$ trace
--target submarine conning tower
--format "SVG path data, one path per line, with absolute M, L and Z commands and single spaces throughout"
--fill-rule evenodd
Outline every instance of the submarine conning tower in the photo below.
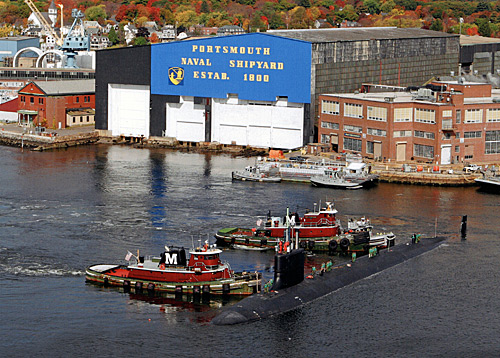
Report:
M 304 269 L 305 255 L 303 249 L 292 250 L 290 253 L 279 253 L 275 255 L 274 276 L 274 283 L 270 290 L 278 290 L 293 286 L 298 284 L 304 280 Z

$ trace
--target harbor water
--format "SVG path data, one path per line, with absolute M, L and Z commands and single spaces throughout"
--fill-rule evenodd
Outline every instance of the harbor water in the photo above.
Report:
M 452 188 L 379 183 L 372 189 L 345 191 L 292 183 L 270 184 L 231 181 L 231 171 L 254 163 L 255 159 L 100 145 L 45 152 L 22 151 L 18 148 L 0 147 L 0 315 L 0 349 L 2 357 L 135 357 L 139 356 L 216 357 L 495 357 L 500 355 L 500 264 L 499 211 L 500 195 L 480 192 L 476 187 Z M 235 303 L 218 300 L 210 304 L 126 293 L 85 283 L 85 266 L 101 263 L 123 263 L 127 251 L 158 255 L 165 245 L 191 247 L 212 238 L 217 229 L 234 226 L 253 226 L 270 211 L 282 216 L 288 208 L 301 214 L 326 201 L 333 201 L 345 226 L 349 217 L 366 215 L 378 231 L 394 231 L 399 245 L 409 242 L 412 233 L 419 232 L 424 236 L 445 235 L 449 239 L 437 249 L 344 288 L 293 311 L 254 323 L 234 326 L 213 326 L 209 321 L 226 305 Z M 272 276 L 273 255 L 269 252 L 224 250 L 222 257 L 231 263 L 232 270 L 259 270 L 267 278 Z M 468 215 L 467 237 L 464 241 L 459 234 L 462 215 Z M 309 265 L 328 260 L 326 256 L 308 257 Z

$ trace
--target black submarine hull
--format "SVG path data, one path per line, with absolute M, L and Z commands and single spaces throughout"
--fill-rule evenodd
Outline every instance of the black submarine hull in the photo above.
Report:
M 256 294 L 244 299 L 236 304 L 225 309 L 212 320 L 212 324 L 219 325 L 230 325 L 244 323 L 263 319 L 275 315 L 287 312 L 357 281 L 394 266 L 433 249 L 437 247 L 445 241 L 445 237 L 437 237 L 433 238 L 423 238 L 417 243 L 400 244 L 392 247 L 388 250 L 382 250 L 374 257 L 362 256 L 349 266 L 346 264 L 338 266 L 322 275 L 317 275 L 312 279 L 307 279 L 293 286 L 267 293 Z

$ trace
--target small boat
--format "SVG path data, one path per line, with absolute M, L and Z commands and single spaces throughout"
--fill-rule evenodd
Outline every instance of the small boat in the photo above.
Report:
M 313 186 L 320 187 L 324 187 L 340 189 L 359 189 L 363 188 L 363 185 L 357 182 L 352 181 L 338 176 L 338 172 L 333 172 L 330 176 L 328 172 L 324 175 L 311 177 L 310 181 Z
M 350 163 L 346 168 L 334 168 L 325 170 L 324 174 L 311 177 L 310 181 L 313 186 L 346 189 L 360 189 L 360 188 L 372 186 L 378 178 L 378 175 L 370 174 L 370 170 L 365 163 L 356 163 Z
M 86 280 L 107 286 L 120 286 L 127 290 L 134 289 L 137 293 L 145 289 L 149 292 L 183 293 L 192 294 L 239 295 L 250 295 L 259 291 L 261 280 L 261 274 L 257 272 L 246 272 L 236 273 L 232 271 L 228 263 L 222 262 L 219 256 L 222 251 L 214 246 L 205 245 L 204 247 L 191 250 L 189 259 L 187 259 L 185 249 L 181 247 L 167 248 L 158 256 L 134 256 L 129 251 L 125 259 L 129 261 L 127 265 L 119 264 L 101 264 L 89 266 L 86 270 Z
M 333 202 L 327 202 L 325 207 L 316 209 L 311 212 L 306 212 L 301 218 L 297 213 L 287 214 L 283 217 L 274 217 L 269 213 L 263 227 L 260 219 L 257 224 L 258 228 L 244 228 L 234 227 L 221 229 L 215 235 L 218 245 L 225 245 L 236 249 L 257 250 L 263 251 L 268 250 L 275 250 L 287 240 L 297 241 L 298 247 L 314 252 L 342 253 L 357 252 L 367 252 L 370 247 L 375 246 L 382 248 L 393 245 L 395 235 L 391 233 L 373 234 L 369 222 L 365 220 L 365 224 L 359 223 L 356 228 L 352 222 L 345 231 L 336 217 L 337 211 L 333 206 Z
M 493 192 L 500 193 L 500 177 L 496 176 L 491 177 L 478 178 L 474 181 L 481 186 L 479 187 L 483 190 Z
M 280 176 L 276 176 L 272 175 L 268 172 L 261 171 L 258 167 L 248 166 L 242 171 L 236 171 L 232 172 L 232 179 L 235 180 L 248 181 L 263 182 L 278 183 L 282 180 Z

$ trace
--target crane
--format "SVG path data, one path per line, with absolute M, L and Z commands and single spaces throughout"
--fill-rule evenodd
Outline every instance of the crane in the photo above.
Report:
M 51 26 L 43 16 L 35 5 L 31 0 L 24 0 L 24 1 L 35 15 L 37 17 L 45 31 L 51 35 L 55 40 L 55 41 L 58 46 L 62 46 L 63 44 L 63 38 L 57 34 L 56 33 Z
M 85 31 L 82 20 L 85 16 L 80 10 L 76 9 L 72 9 L 72 17 L 75 19 L 68 33 L 64 39 L 61 49 L 64 53 L 66 57 L 66 63 L 65 67 L 70 68 L 76 68 L 76 51 L 80 51 L 84 50 L 89 51 L 90 49 L 90 36 L 85 36 Z M 76 34 L 75 27 L 79 25 L 81 29 L 81 34 Z

